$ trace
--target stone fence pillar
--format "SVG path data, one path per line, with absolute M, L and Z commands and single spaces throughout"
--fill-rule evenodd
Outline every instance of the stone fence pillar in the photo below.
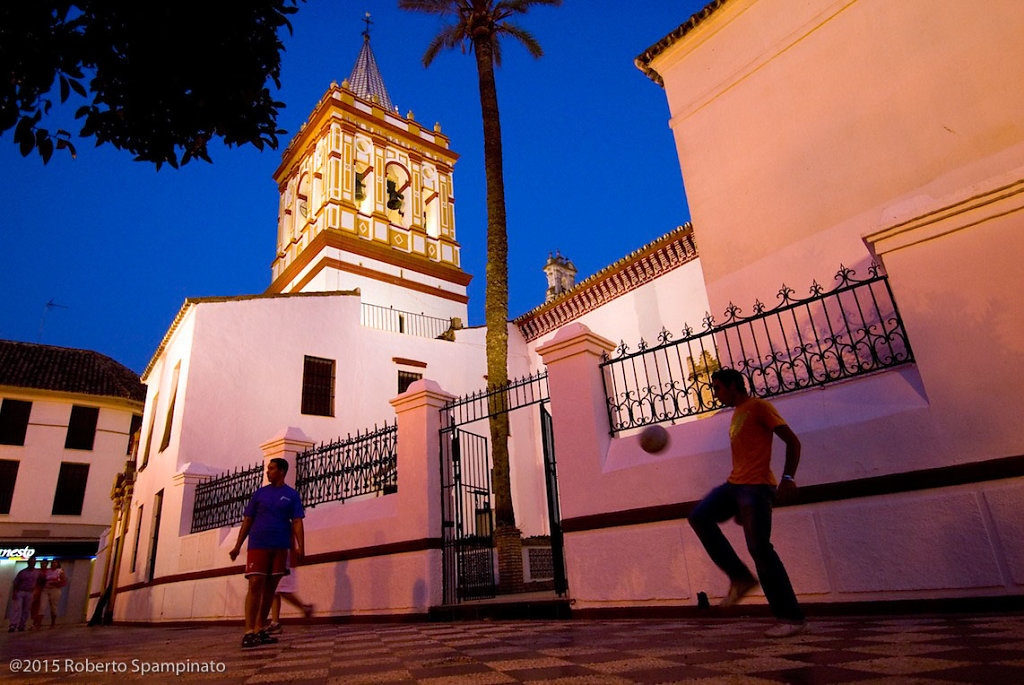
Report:
M 606 396 L 600 366 L 602 355 L 615 347 L 614 343 L 594 333 L 584 324 L 572 323 L 561 328 L 552 339 L 537 349 L 548 371 L 551 412 L 554 423 L 554 441 L 558 464 L 559 493 L 562 518 L 569 518 L 585 513 L 593 505 L 587 484 L 599 477 L 611 440 Z
M 296 473 L 296 456 L 314 445 L 313 441 L 298 427 L 287 427 L 260 445 L 264 458 L 264 467 L 272 458 L 283 458 L 288 462 L 289 466 L 284 483 L 294 488 Z M 264 484 L 266 484 L 266 477 L 264 472 Z

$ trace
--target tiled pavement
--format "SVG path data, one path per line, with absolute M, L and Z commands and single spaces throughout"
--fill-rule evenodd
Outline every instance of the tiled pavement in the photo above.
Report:
M 981 683 L 985 685 L 1024 684 L 1024 615 L 962 615 L 813 619 L 809 633 L 787 639 L 768 639 L 761 635 L 770 624 L 766 619 L 672 620 L 477 621 L 473 622 L 287 626 L 279 644 L 241 651 L 239 628 L 60 627 L 53 630 L 0 635 L 0 680 L 25 683 L 66 682 L 113 682 L 144 679 L 151 682 L 258 683 L 294 682 L 383 683 L 402 682 L 447 683 L 562 682 L 566 683 L 693 682 L 720 683 Z M 143 674 L 142 668 L 160 664 L 181 664 L 178 669 L 212 664 L 217 673 Z M 12 673 L 11 659 L 17 659 L 20 673 Z M 25 673 L 26 668 L 51 672 Z

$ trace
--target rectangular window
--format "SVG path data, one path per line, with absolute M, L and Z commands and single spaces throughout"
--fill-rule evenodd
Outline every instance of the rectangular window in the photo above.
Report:
M 171 437 L 176 396 L 180 371 L 180 362 L 174 369 L 171 387 L 171 396 L 167 411 L 163 435 L 159 451 L 163 452 L 169 445 Z
M 422 374 L 399 370 L 398 373 L 398 393 L 400 394 L 406 391 L 413 382 L 422 378 Z
M 0 459 L 0 514 L 9 514 L 10 512 L 14 489 L 20 462 L 15 460 Z
M 155 566 L 157 551 L 162 509 L 163 489 L 155 495 L 151 533 L 149 559 L 147 566 L 147 577 L 149 581 L 153 580 L 155 573 Z
M 301 413 L 313 415 L 334 416 L 334 396 L 335 360 L 305 356 L 303 377 Z
M 134 442 L 138 440 L 138 434 L 141 428 L 143 418 L 142 415 L 133 415 L 131 421 L 128 437 L 127 449 L 126 454 L 131 456 Z
M 81 515 L 89 470 L 89 464 L 81 464 L 62 461 L 59 474 L 52 510 L 52 515 Z
M 98 421 L 99 408 L 74 405 L 72 407 L 65 444 L 65 449 L 92 450 Z
M 0 405 L 0 444 L 23 446 L 27 430 L 32 403 L 27 401 L 8 399 L 3 399 Z
M 155 421 L 156 409 L 158 405 L 159 393 L 154 396 L 150 411 L 147 436 L 141 464 L 139 468 L 140 471 L 147 466 L 152 443 L 153 435 L 155 428 Z
M 137 510 L 137 514 L 134 539 L 130 570 L 133 574 L 136 571 L 141 528 L 144 508 L 141 504 Z

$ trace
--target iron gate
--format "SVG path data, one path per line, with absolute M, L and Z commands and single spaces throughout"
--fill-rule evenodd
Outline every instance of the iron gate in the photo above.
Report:
M 493 597 L 495 593 L 492 552 L 491 475 L 490 456 L 486 437 L 457 429 L 442 435 L 442 495 L 444 590 L 444 602 L 450 604 L 466 599 Z
M 560 520 L 556 466 L 553 435 L 553 424 L 551 416 L 545 403 L 541 403 L 540 407 L 541 431 L 550 532 L 554 585 L 555 592 L 560 596 L 567 591 L 567 582 L 564 559 L 564 543 Z
M 495 596 L 493 557 L 493 520 L 491 508 L 491 462 L 487 439 L 459 427 L 534 404 L 540 408 L 541 443 L 543 454 L 555 591 L 563 595 L 567 589 L 557 489 L 557 479 L 551 416 L 547 409 L 549 398 L 546 371 L 512 381 L 504 387 L 476 392 L 450 401 L 442 407 L 441 456 L 443 598 L 444 604 L 454 604 L 467 599 Z

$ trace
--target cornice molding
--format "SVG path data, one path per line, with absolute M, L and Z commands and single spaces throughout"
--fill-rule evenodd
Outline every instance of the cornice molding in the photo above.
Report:
M 331 268 L 410 289 L 464 304 L 468 304 L 468 296 L 448 291 L 358 265 L 348 263 L 329 257 L 323 257 L 293 288 L 292 292 L 296 294 L 326 268 Z
M 323 249 L 332 247 L 344 251 L 388 263 L 461 286 L 467 286 L 472 279 L 471 275 L 467 274 L 459 268 L 432 261 L 426 258 L 411 254 L 333 229 L 324 229 L 318 234 L 272 283 L 268 289 L 268 293 L 283 292 L 286 285 L 295 279 L 302 270 L 316 259 Z
M 528 342 L 532 341 L 577 319 L 583 315 L 699 257 L 690 223 L 668 233 L 586 279 L 565 294 L 522 315 L 513 320 Z

